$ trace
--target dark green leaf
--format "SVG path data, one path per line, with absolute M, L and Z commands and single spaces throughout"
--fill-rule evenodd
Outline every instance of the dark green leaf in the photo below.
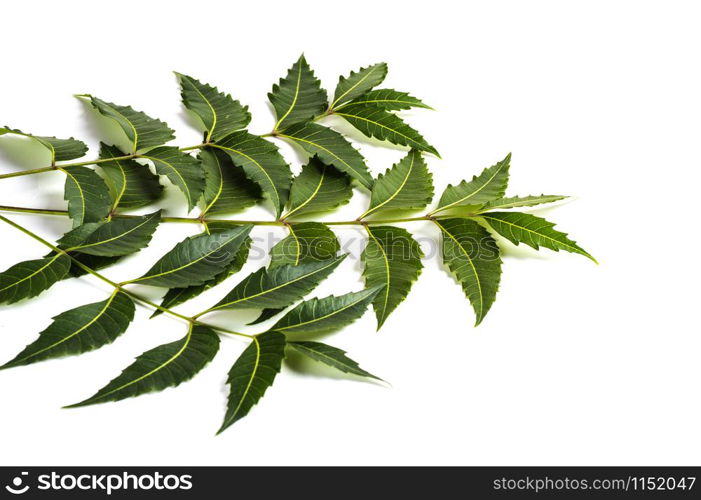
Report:
M 350 184 L 350 177 L 331 166 L 324 165 L 315 155 L 302 169 L 301 173 L 293 179 L 290 195 L 289 209 L 285 217 L 288 218 L 294 215 L 299 215 L 329 210 L 347 203 L 352 196 L 352 190 Z
M 6 127 L 0 127 L 0 135 L 9 134 L 18 135 L 34 139 L 44 146 L 50 153 L 51 166 L 57 161 L 63 161 L 70 160 L 82 157 L 87 152 L 88 148 L 86 144 L 73 138 L 65 139 L 59 139 L 55 137 L 45 136 L 37 136 L 23 132 L 19 130 Z
M 0 274 L 0 303 L 13 303 L 20 300 L 36 296 L 63 278 L 68 272 L 72 261 L 67 255 L 58 253 L 44 258 L 21 262 L 12 266 Z
M 267 95 L 275 110 L 277 121 L 274 129 L 278 131 L 297 123 L 308 121 L 325 110 L 327 106 L 327 96 L 326 91 L 322 89 L 320 81 L 315 77 L 313 72 L 302 55 L 290 69 L 285 78 L 280 79 L 279 84 L 273 85 L 272 92 Z
M 385 79 L 388 69 L 386 63 L 379 63 L 365 68 L 362 68 L 356 72 L 352 71 L 348 77 L 340 76 L 334 95 L 334 101 L 330 107 L 335 109 L 337 105 L 354 99 L 366 93 L 381 83 Z
M 275 316 L 281 313 L 286 308 L 278 308 L 276 309 L 263 309 L 258 317 L 252 321 L 246 325 L 255 325 L 269 320 Z
M 101 220 L 109 214 L 112 205 L 108 188 L 103 179 L 92 169 L 85 167 L 74 167 L 64 170 L 66 177 L 64 198 L 68 203 L 68 213 L 73 222 L 73 228 L 88 222 L 96 222 Z
M 247 178 L 241 167 L 234 165 L 230 157 L 222 151 L 205 149 L 200 152 L 199 158 L 205 173 L 204 207 L 203 214 L 211 215 L 224 214 L 240 211 L 257 203 L 263 197 L 259 186 Z
M 527 207 L 559 201 L 567 198 L 567 196 L 551 195 L 546 195 L 542 194 L 537 196 L 513 197 L 509 197 L 501 198 L 485 203 L 480 209 L 481 212 L 497 209 L 506 209 L 522 207 Z
M 123 159 L 103 162 L 98 165 L 105 175 L 105 180 L 111 192 L 113 201 L 112 208 L 137 208 L 148 205 L 160 199 L 163 193 L 163 187 L 159 182 L 158 176 L 153 174 L 148 167 L 130 159 Z M 127 155 L 114 146 L 110 146 L 101 142 L 100 153 L 100 159 L 117 158 Z
M 389 89 L 377 89 L 366 93 L 350 102 L 350 104 L 354 104 L 375 106 L 389 111 L 394 110 L 404 110 L 416 107 L 432 109 L 417 98 L 412 96 L 407 93 Z
M 292 223 L 287 226 L 290 234 L 271 248 L 270 253 L 271 258 L 270 269 L 285 264 L 296 265 L 335 258 L 340 248 L 338 241 L 334 233 L 324 224 L 315 222 Z
M 380 378 L 360 368 L 358 363 L 346 356 L 346 352 L 338 348 L 323 343 L 310 341 L 297 341 L 295 342 L 288 342 L 287 344 L 310 358 L 337 369 L 345 373 L 381 380 Z
M 106 257 L 89 255 L 76 252 L 72 252 L 70 257 L 82 263 L 89 268 L 96 271 L 110 266 L 122 259 L 122 256 L 114 257 Z M 72 261 L 68 275 L 64 278 L 79 277 L 89 274 L 85 270 Z
M 188 205 L 188 210 L 192 210 L 202 196 L 205 186 L 204 172 L 200 164 L 199 160 L 175 147 L 167 146 L 163 146 L 151 150 L 138 157 L 150 160 L 154 163 L 156 171 L 159 175 L 164 175 L 176 186 L 182 191 L 186 198 Z
M 503 160 L 494 165 L 483 170 L 479 176 L 473 176 L 471 181 L 463 181 L 456 186 L 448 185 L 441 197 L 437 208 L 434 212 L 442 211 L 457 206 L 479 205 L 503 197 L 506 190 L 509 178 L 509 171 L 511 154 L 508 154 Z

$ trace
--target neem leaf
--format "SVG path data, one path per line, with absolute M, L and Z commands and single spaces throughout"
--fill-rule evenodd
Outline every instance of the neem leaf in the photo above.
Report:
M 308 341 L 295 341 L 286 343 L 299 352 L 315 360 L 337 369 L 342 372 L 378 380 L 383 380 L 378 377 L 360 368 L 358 363 L 346 356 L 346 352 L 340 349 L 320 342 Z
M 361 256 L 364 266 L 364 275 L 366 287 L 384 287 L 373 300 L 373 305 L 377 319 L 378 329 L 382 326 L 389 315 L 407 296 L 414 282 L 420 274 L 423 267 L 421 259 L 424 255 L 419 245 L 407 230 L 390 226 L 368 226 L 369 240 L 367 245 Z
M 306 151 L 310 156 L 317 155 L 324 164 L 331 165 L 355 179 L 362 185 L 368 189 L 372 187 L 373 181 L 362 155 L 339 133 L 327 127 L 313 123 L 307 123 L 293 126 L 277 136 L 289 139 Z
M 507 197 L 501 198 L 487 202 L 480 208 L 480 212 L 496 209 L 506 209 L 522 207 L 527 207 L 559 201 L 567 198 L 567 196 L 553 195 L 546 195 L 542 194 L 537 196 L 513 197 Z
M 12 360 L 0 367 L 1 369 L 30 364 L 49 359 L 89 352 L 112 342 L 120 335 L 125 332 L 134 315 L 135 310 L 134 303 L 125 293 L 116 291 L 106 300 L 77 307 L 61 313 L 53 318 L 53 323 L 39 334 L 39 338 L 29 345 Z
M 329 210 L 347 203 L 352 196 L 352 190 L 350 184 L 350 177 L 331 166 L 325 165 L 315 156 L 303 167 L 301 173 L 293 179 L 290 193 L 289 208 L 285 218 L 289 218 L 294 215 L 299 215 Z
M 161 345 L 142 354 L 117 377 L 91 397 L 79 403 L 67 406 L 69 408 L 84 406 L 111 401 L 117 401 L 136 396 L 146 393 L 160 391 L 166 388 L 176 386 L 192 378 L 209 362 L 213 359 L 219 348 L 219 336 L 212 330 L 206 326 L 190 324 L 187 335 L 183 338 L 174 342 Z
M 211 215 L 226 214 L 242 210 L 255 204 L 263 197 L 259 186 L 247 178 L 241 167 L 234 164 L 229 156 L 222 151 L 214 149 L 205 149 L 200 152 L 199 156 L 205 176 L 204 202 L 205 207 L 201 213 Z
M 140 277 L 129 282 L 169 288 L 180 288 L 205 284 L 226 268 L 232 257 L 239 249 L 252 229 L 252 225 L 246 225 L 211 234 L 201 234 L 187 238 L 178 244 L 155 263 L 147 273 Z
M 508 183 L 511 154 L 508 154 L 503 160 L 490 167 L 483 170 L 479 176 L 473 176 L 471 181 L 463 181 L 456 186 L 448 185 L 441 197 L 437 208 L 434 212 L 442 211 L 457 206 L 478 205 L 492 201 L 501 198 L 504 194 Z
M 336 108 L 338 104 L 344 103 L 362 95 L 369 91 L 381 83 L 385 79 L 388 69 L 386 63 L 380 63 L 359 69 L 357 72 L 351 71 L 348 77 L 340 76 L 339 81 L 335 90 L 334 100 L 330 108 Z
M 249 325 L 255 325 L 266 321 L 281 313 L 286 308 L 278 308 L 274 309 L 263 309 L 258 317 L 252 321 L 246 324 Z
M 304 263 L 319 261 L 335 258 L 340 248 L 338 241 L 334 233 L 324 224 L 316 222 L 302 222 L 287 225 L 290 234 L 271 248 L 270 253 L 271 261 L 269 267 L 271 268 L 286 264 L 298 265 Z
M 273 85 L 272 92 L 267 95 L 275 110 L 277 121 L 274 130 L 282 130 L 293 124 L 307 121 L 324 111 L 327 106 L 327 95 L 325 90 L 321 88 L 321 84 L 302 55 L 290 69 L 285 78 L 280 79 L 279 84 Z
M 431 109 L 431 107 L 424 104 L 423 102 L 407 93 L 389 89 L 377 89 L 368 92 L 358 97 L 348 104 L 355 104 L 375 106 L 389 111 L 394 110 L 404 110 L 416 107 Z
M 99 113 L 114 120 L 120 126 L 132 145 L 132 152 L 155 146 L 161 145 L 173 139 L 174 139 L 174 131 L 169 128 L 166 123 L 148 116 L 142 112 L 135 110 L 129 106 L 123 106 L 110 103 L 102 100 L 90 95 L 81 95 L 77 97 L 89 98 L 92 105 Z
M 80 166 L 62 170 L 66 175 L 64 198 L 68 203 L 68 213 L 73 222 L 73 228 L 85 223 L 100 221 L 108 215 L 112 205 L 109 190 L 103 179 L 92 169 Z
M 10 304 L 26 298 L 30 298 L 38 295 L 65 277 L 69 270 L 72 261 L 67 255 L 59 253 L 43 258 L 21 262 L 10 267 L 0 274 L 0 303 L 6 303 Z
M 555 251 L 563 250 L 568 252 L 580 254 L 596 262 L 590 254 L 576 244 L 576 242 L 568 238 L 567 234 L 553 229 L 555 224 L 534 215 L 517 212 L 491 212 L 480 215 L 490 227 L 516 245 L 523 243 L 537 250 L 542 246 Z
M 98 167 L 104 172 L 105 181 L 110 189 L 113 201 L 112 208 L 137 208 L 148 205 L 160 199 L 163 193 L 163 187 L 159 182 L 158 176 L 153 174 L 148 167 L 130 159 L 116 159 L 112 161 L 101 162 Z M 101 143 L 100 148 L 100 159 L 119 158 L 127 155 L 114 146 Z
M 393 144 L 407 146 L 414 149 L 428 152 L 440 157 L 436 149 L 432 146 L 414 129 L 401 120 L 398 116 L 379 107 L 370 105 L 351 104 L 333 113 L 342 117 L 358 130 L 368 137 L 388 141 Z
M 285 356 L 285 336 L 279 333 L 267 332 L 255 337 L 234 364 L 229 372 L 228 381 L 230 388 L 226 414 L 222 425 L 218 432 L 220 433 L 240 419 L 246 416 L 254 405 L 261 399 L 266 391 L 272 384 L 281 367 L 282 362 Z
M 175 73 L 180 79 L 182 100 L 185 107 L 196 114 L 203 122 L 206 133 L 205 142 L 216 141 L 235 131 L 243 129 L 250 123 L 251 115 L 247 106 L 242 106 L 239 101 L 235 100 L 228 94 L 222 93 L 215 87 L 202 83 L 195 79 L 186 75 Z
M 201 197 L 205 187 L 204 173 L 198 160 L 192 156 L 184 152 L 180 151 L 177 147 L 165 146 L 160 146 L 138 157 L 150 160 L 154 163 L 156 171 L 159 175 L 164 175 L 176 186 L 182 191 L 186 198 L 188 205 L 188 210 L 192 210 Z
M 49 152 L 51 156 L 51 165 L 54 165 L 56 161 L 61 161 L 70 160 L 82 157 L 87 152 L 88 148 L 86 144 L 73 138 L 65 139 L 59 139 L 55 137 L 47 136 L 37 136 L 7 127 L 0 127 L 0 135 L 9 134 L 18 135 L 34 139 L 44 146 Z
M 317 298 L 302 302 L 282 317 L 270 330 L 287 334 L 294 333 L 314 334 L 327 333 L 342 328 L 362 316 L 368 306 L 381 290 L 381 287 L 373 287 L 358 292 L 354 292 L 339 296 L 329 296 L 321 299 Z
M 441 230 L 443 237 L 442 253 L 444 262 L 454 274 L 472 305 L 476 315 L 476 326 L 482 321 L 495 300 L 501 276 L 501 261 L 498 246 L 487 230 L 473 220 L 461 218 L 451 218 L 434 221 Z

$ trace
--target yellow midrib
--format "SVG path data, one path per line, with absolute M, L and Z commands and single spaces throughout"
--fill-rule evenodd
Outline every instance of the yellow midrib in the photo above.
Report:
M 350 87 L 349 89 L 336 99 L 334 101 L 331 106 L 332 108 L 347 95 L 373 74 L 378 68 L 378 66 L 374 66 L 370 71 L 355 84 Z
M 382 311 L 382 315 L 384 319 L 386 312 L 388 303 L 390 287 L 391 283 L 391 276 L 389 263 L 388 259 L 387 254 L 384 248 L 379 242 L 376 237 L 372 234 L 371 230 L 368 226 L 367 230 L 369 235 L 379 248 L 382 254 L 384 260 L 387 278 L 387 281 L 385 289 L 385 297 L 383 306 Z
M 332 312 L 326 315 L 304 322 L 275 329 L 276 331 L 280 331 L 292 328 L 296 328 L 307 325 L 312 323 L 321 321 L 327 318 L 340 313 L 356 305 L 367 297 L 362 297 L 356 301 Z
M 415 160 L 415 156 L 413 153 L 411 156 L 411 161 L 406 175 L 399 187 L 388 199 L 376 206 L 370 209 L 366 214 L 366 216 L 378 210 L 391 201 L 396 198 L 403 189 L 407 182 L 413 170 Z
M 105 244 L 124 237 L 140 228 L 147 223 L 152 219 L 149 217 L 140 224 L 134 227 L 129 230 L 111 238 L 110 238 L 93 243 L 85 245 L 81 245 L 67 249 L 66 252 L 74 251 L 80 249 L 88 248 L 99 245 Z
M 501 171 L 505 165 L 503 165 L 498 169 L 497 169 L 493 175 L 481 186 L 469 194 L 454 202 L 447 205 L 443 207 L 439 207 L 441 211 L 445 210 L 454 206 L 462 202 L 467 200 L 475 195 L 487 187 L 491 182 Z
M 29 275 L 1 289 L 0 288 L 0 293 L 19 284 L 35 276 L 51 265 L 55 261 L 63 255 L 62 253 L 57 253 L 52 259 L 43 266 Z
M 277 207 L 280 205 L 280 200 L 277 188 L 274 183 L 272 179 L 262 165 L 257 161 L 248 155 L 239 150 L 233 148 L 220 145 L 212 145 L 215 147 L 229 151 L 231 151 L 244 157 L 252 163 L 257 167 L 258 167 L 268 180 L 273 192 L 268 194 L 275 197 L 274 206 Z
M 575 253 L 581 253 L 580 249 L 571 245 L 562 242 L 546 235 L 511 222 L 505 221 L 501 219 L 482 214 L 481 217 L 488 220 L 495 220 L 513 227 L 517 228 L 553 242 L 557 245 L 561 245 L 572 250 Z
M 253 342 L 256 347 L 256 356 L 254 368 L 252 372 L 246 387 L 242 395 L 238 404 L 232 413 L 230 418 L 227 419 L 227 423 L 233 420 L 236 416 L 242 405 L 243 404 L 257 373 L 260 363 L 260 345 L 258 340 L 255 336 Z
M 274 128 L 277 129 L 280 125 L 289 115 L 296 104 L 298 98 L 300 85 L 301 85 L 302 66 L 300 63 L 299 67 L 293 100 L 285 114 L 279 119 Z

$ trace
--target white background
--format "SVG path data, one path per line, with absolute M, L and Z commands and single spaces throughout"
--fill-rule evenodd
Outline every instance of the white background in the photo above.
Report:
M 341 73 L 382 60 L 391 67 L 384 86 L 412 92 L 438 111 L 414 111 L 406 116 L 444 156 L 429 159 L 438 192 L 513 152 L 510 194 L 570 194 L 575 198 L 552 209 L 535 211 L 555 221 L 600 261 L 599 267 L 578 255 L 505 248 L 502 284 L 496 303 L 481 327 L 473 328 L 473 314 L 459 287 L 435 259 L 427 259 L 425 271 L 409 296 L 377 334 L 372 313 L 327 340 L 393 384 L 389 386 L 300 372 L 300 365 L 287 366 L 252 414 L 216 438 L 225 407 L 227 371 L 245 345 L 226 338 L 215 361 L 190 382 L 158 394 L 76 410 L 59 409 L 94 393 L 144 350 L 183 335 L 184 325 L 168 317 L 147 321 L 150 311 L 141 308 L 130 330 L 110 346 L 88 354 L 0 372 L 0 462 L 4 464 L 216 464 L 700 464 L 701 426 L 698 302 L 698 213 L 701 94 L 699 10 L 695 2 L 377 2 L 169 2 L 8 2 L 3 7 L 0 29 L 4 43 L 0 105 L 2 123 L 38 134 L 79 137 L 90 144 L 93 158 L 100 138 L 90 125 L 94 118 L 71 94 L 87 92 L 161 117 L 177 130 L 179 145 L 197 144 L 201 136 L 184 119 L 173 69 L 217 85 L 252 107 L 252 132 L 266 133 L 273 124 L 265 93 L 303 51 L 330 92 Z M 0 308 L 0 363 L 12 358 L 63 310 L 106 297 L 107 287 L 88 278 L 60 283 L 36 300 Z M 0 182 L 0 204 L 63 208 L 60 172 Z M 121 280 L 136 276 L 196 226 L 170 225 L 160 228 L 151 247 L 104 274 Z M 11 228 L 0 224 L 1 267 L 43 255 L 45 248 Z M 33 156 L 6 137 L 0 149 L 1 172 L 46 165 L 41 149 Z M 316 296 L 361 289 L 358 260 L 352 258 L 315 292 Z M 70 227 L 64 218 L 10 214 L 11 218 L 54 240 Z M 191 314 L 219 299 L 239 278 L 265 262 L 256 259 L 230 281 L 180 309 Z M 357 141 L 376 175 L 404 154 Z M 358 192 L 352 203 L 330 219 L 352 219 L 362 211 L 367 198 Z M 420 237 L 436 237 L 436 229 L 418 223 L 407 227 Z M 182 213 L 180 195 L 171 189 L 169 213 Z M 246 317 L 223 315 L 217 320 L 235 328 Z M 338 232 L 346 240 L 357 240 L 362 234 L 351 227 Z M 297 171 L 300 158 L 285 145 L 282 150 Z M 271 217 L 264 208 L 251 211 L 250 218 Z

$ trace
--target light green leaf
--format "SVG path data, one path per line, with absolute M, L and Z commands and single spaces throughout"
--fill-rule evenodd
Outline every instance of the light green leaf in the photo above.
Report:
M 523 243 L 537 250 L 542 246 L 555 251 L 563 250 L 568 252 L 580 254 L 596 262 L 590 254 L 576 244 L 576 242 L 568 238 L 567 234 L 553 229 L 555 224 L 534 215 L 517 212 L 491 212 L 480 215 L 490 227 L 516 245 Z
M 59 139 L 55 137 L 45 136 L 37 136 L 23 132 L 19 130 L 6 127 L 0 127 L 0 135 L 11 134 L 18 135 L 34 139 L 47 149 L 50 154 L 51 165 L 54 165 L 56 161 L 63 161 L 75 159 L 84 156 L 88 149 L 87 145 L 81 141 L 72 138 L 66 139 Z
M 315 360 L 337 369 L 342 372 L 364 377 L 372 378 L 378 380 L 383 380 L 378 377 L 360 368 L 358 363 L 346 356 L 346 352 L 337 348 L 323 343 L 311 341 L 297 341 L 286 343 L 299 352 Z
M 315 298 L 301 303 L 291 310 L 276 323 L 270 330 L 288 334 L 293 333 L 316 334 L 327 333 L 341 328 L 351 323 L 363 315 L 368 306 L 381 290 L 381 286 L 339 296 L 329 296 L 321 299 Z
M 388 69 L 386 63 L 379 63 L 358 70 L 357 72 L 351 71 L 348 77 L 340 76 L 334 95 L 334 101 L 331 106 L 332 109 L 337 107 L 337 105 L 354 99 L 366 93 L 381 83 L 385 79 Z
M 472 305 L 476 315 L 476 325 L 480 324 L 491 307 L 495 300 L 501 276 L 501 261 L 498 246 L 487 230 L 472 220 L 460 218 L 434 220 L 441 230 L 443 237 L 442 253 L 444 262 L 456 277 Z
M 352 196 L 352 191 L 349 177 L 331 166 L 327 166 L 315 156 L 303 167 L 301 173 L 293 179 L 290 195 L 289 208 L 285 218 L 289 218 L 293 216 L 329 210 L 347 203 Z
M 456 186 L 448 185 L 441 197 L 437 208 L 434 213 L 458 206 L 478 205 L 501 198 L 504 194 L 506 190 L 509 178 L 509 171 L 511 154 L 508 154 L 503 160 L 494 165 L 483 170 L 479 176 L 473 176 L 471 181 L 463 181 Z
M 419 245 L 407 230 L 390 226 L 368 226 L 369 241 L 361 256 L 364 266 L 364 275 L 366 287 L 383 287 L 375 298 L 373 303 L 379 330 L 387 318 L 406 297 L 414 283 L 420 274 L 423 267 L 421 259 L 424 255 Z
M 65 277 L 71 265 L 71 259 L 65 254 L 58 253 L 45 258 L 21 262 L 10 267 L 0 274 L 0 303 L 13 303 L 23 299 L 34 297 Z
M 230 157 L 222 151 L 214 149 L 205 149 L 200 152 L 199 156 L 205 175 L 204 201 L 205 207 L 202 213 L 210 215 L 228 214 L 242 210 L 255 204 L 262 199 L 262 193 L 259 186 L 247 178 L 241 167 L 234 165 Z
M 187 238 L 178 244 L 158 261 L 153 266 L 146 274 L 129 282 L 147 285 L 171 288 L 180 288 L 207 283 L 226 268 L 232 257 L 239 249 L 252 229 L 252 225 L 246 225 L 211 234 L 202 234 Z
M 187 335 L 182 339 L 169 343 L 161 345 L 142 354 L 117 377 L 91 397 L 79 403 L 74 404 L 66 407 L 72 408 L 113 401 L 117 401 L 151 392 L 160 391 L 169 387 L 175 387 L 190 379 L 200 371 L 213 359 L 219 348 L 219 336 L 212 330 L 206 326 L 190 324 Z
M 151 150 L 147 153 L 140 155 L 138 157 L 150 160 L 154 163 L 156 171 L 159 175 L 164 175 L 176 186 L 182 191 L 186 198 L 188 205 L 188 210 L 192 210 L 201 197 L 205 187 L 204 172 L 198 160 L 187 153 L 180 151 L 177 147 L 163 146 Z
M 112 208 L 137 208 L 148 205 L 160 199 L 163 193 L 163 187 L 159 182 L 158 176 L 153 174 L 148 167 L 130 159 L 113 160 L 99 163 L 99 167 L 104 173 L 105 181 L 110 189 L 113 201 Z M 101 143 L 100 152 L 100 159 L 117 158 L 127 155 L 116 147 Z
M 206 134 L 204 142 L 216 141 L 235 131 L 243 129 L 250 123 L 251 115 L 247 106 L 242 106 L 239 101 L 235 100 L 228 94 L 222 93 L 215 87 L 202 83 L 195 79 L 186 75 L 175 73 L 180 79 L 182 101 L 186 108 L 193 112 L 202 120 Z
M 483 212 L 496 209 L 506 209 L 522 207 L 527 207 L 559 201 L 567 198 L 567 196 L 551 195 L 546 195 L 542 194 L 537 196 L 513 197 L 505 197 L 490 201 L 484 204 L 479 210 Z
M 103 179 L 92 169 L 85 167 L 74 167 L 64 170 L 66 177 L 64 198 L 68 203 L 68 213 L 73 222 L 73 227 L 90 222 L 96 222 L 105 218 L 109 213 L 112 205 L 109 190 Z
M 245 131 L 241 131 L 229 135 L 213 146 L 222 150 L 230 156 L 234 164 L 242 167 L 248 178 L 260 186 L 269 197 L 275 209 L 276 215 L 279 216 L 287 200 L 289 193 L 291 174 L 289 166 L 279 152 L 277 146 L 262 138 L 251 134 Z
M 111 343 L 120 335 L 125 332 L 134 315 L 135 309 L 133 302 L 125 293 L 116 291 L 106 300 L 85 305 L 63 312 L 53 318 L 53 323 L 39 334 L 39 338 L 28 346 L 13 359 L 4 365 L 0 369 L 25 365 L 49 359 L 85 353 Z
M 421 134 L 404 122 L 396 115 L 376 106 L 355 104 L 346 106 L 338 110 L 334 114 L 342 117 L 358 130 L 368 137 L 388 141 L 393 144 L 406 146 L 431 153 L 440 158 L 440 156 L 436 149 L 427 142 Z
M 268 387 L 272 385 L 277 374 L 280 370 L 282 362 L 285 356 L 285 335 L 273 332 L 267 332 L 255 337 L 234 364 L 229 372 L 228 381 L 230 388 L 226 414 L 222 425 L 218 432 L 220 433 L 240 419 L 246 416 L 254 405 L 262 398 Z
M 271 268 L 286 264 L 296 265 L 335 258 L 340 249 L 340 245 L 334 233 L 324 224 L 316 222 L 303 222 L 286 225 L 290 234 L 272 247 L 270 251 L 271 261 L 269 267 Z
M 431 109 L 431 107 L 424 104 L 423 102 L 407 93 L 389 89 L 376 89 L 361 95 L 348 104 L 353 104 L 375 106 L 389 111 L 396 110 L 404 110 L 416 107 Z
M 280 79 L 279 84 L 273 85 L 272 92 L 267 95 L 275 110 L 277 122 L 273 130 L 280 131 L 294 124 L 308 121 L 326 109 L 328 98 L 325 90 L 321 88 L 321 84 L 302 55 L 290 69 L 285 78 Z
M 368 170 L 363 157 L 341 134 L 327 127 L 312 123 L 292 126 L 279 136 L 290 140 L 299 146 L 311 156 L 317 155 L 324 164 L 331 165 L 350 176 L 368 189 L 372 188 L 373 180 Z

